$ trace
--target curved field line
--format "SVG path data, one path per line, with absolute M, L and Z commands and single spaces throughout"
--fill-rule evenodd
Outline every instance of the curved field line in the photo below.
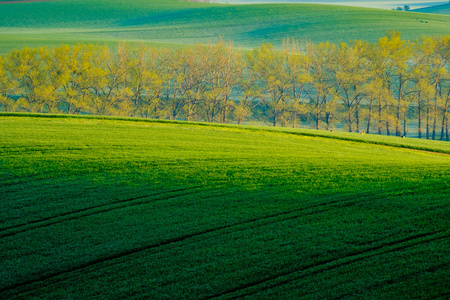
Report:
M 256 291 L 250 291 L 246 293 L 235 296 L 232 296 L 228 299 L 237 299 L 246 296 L 253 295 L 263 290 L 278 287 L 307 276 L 319 274 L 324 272 L 357 262 L 364 260 L 368 258 L 408 248 L 424 243 L 428 243 L 432 241 L 450 237 L 450 235 L 447 235 L 435 237 L 430 236 L 443 232 L 443 230 L 434 232 L 418 234 L 394 242 L 390 242 L 351 253 L 348 256 L 330 259 L 324 261 L 303 266 L 297 269 L 284 271 L 272 276 L 249 283 L 230 289 L 221 293 L 204 298 L 205 299 L 212 299 L 232 294 L 249 288 L 253 288 L 264 283 L 270 283 L 270 281 L 297 273 L 311 271 L 307 274 L 300 274 L 294 278 L 290 279 L 286 279 L 268 286 L 260 288 Z M 411 244 L 401 246 L 400 244 L 419 239 L 426 238 L 430 238 Z M 382 249 L 387 247 L 395 247 L 385 251 L 369 254 L 368 253 Z M 329 266 L 325 266 L 345 259 L 351 259 L 347 261 Z M 314 270 L 315 268 L 319 268 L 323 267 L 322 269 Z
M 113 255 L 103 257 L 78 265 L 67 270 L 63 270 L 46 275 L 39 278 L 26 281 L 7 286 L 0 289 L 0 293 L 29 285 L 34 283 L 43 281 L 65 274 L 73 272 L 99 264 L 121 258 L 141 252 L 167 245 L 184 241 L 188 239 L 201 236 L 209 233 L 240 226 L 244 224 L 251 224 L 262 220 L 266 220 L 285 215 L 312 209 L 319 207 L 328 206 L 331 204 L 338 204 L 343 201 L 343 207 L 356 203 L 354 201 L 360 198 L 356 197 L 351 199 L 337 200 L 319 204 L 312 206 L 298 209 L 294 211 L 283 212 L 274 214 L 260 218 L 251 219 L 238 223 L 226 225 L 197 232 L 178 237 L 172 238 L 157 244 L 149 245 L 127 250 Z M 302 270 L 295 270 L 282 273 L 274 277 L 268 278 L 261 280 L 256 283 L 249 284 L 217 295 L 208 297 L 207 299 L 227 294 L 259 284 L 272 280 L 275 278 L 295 273 Z M 438 233 L 438 232 L 418 235 L 413 237 L 406 238 L 400 241 L 386 243 L 380 246 L 375 246 L 365 250 L 349 255 L 353 256 L 376 250 L 387 246 L 392 245 L 422 237 Z M 262 226 L 287 220 L 306 216 L 303 214 L 262 224 L 258 224 L 256 227 Z M 344 258 L 336 258 L 316 264 L 311 264 L 306 268 L 312 268 L 330 263 Z M 305 215 L 310 215 L 334 209 L 337 207 L 334 207 L 324 210 L 312 212 Z M 363 198 L 374 199 L 370 196 L 362 197 Z M 244 228 L 237 231 L 247 230 L 249 228 Z M 351 263 L 357 260 L 346 263 Z
M 331 204 L 337 204 L 340 202 L 346 202 L 350 201 L 354 203 L 355 199 L 351 199 L 337 200 L 326 203 L 322 203 L 309 207 L 297 209 L 297 210 L 278 213 L 258 218 L 248 220 L 238 223 L 220 226 L 218 227 L 205 230 L 166 240 L 157 244 L 148 245 L 124 251 L 113 255 L 107 256 L 90 261 L 71 268 L 67 270 L 63 270 L 50 274 L 44 276 L 40 278 L 26 281 L 7 286 L 0 289 L 0 293 L 38 282 L 46 280 L 68 273 L 76 271 L 99 264 L 148 250 L 171 244 L 184 241 L 184 240 L 200 236 L 210 233 L 239 226 L 273 218 L 285 215 L 312 209 L 319 207 L 327 206 Z M 282 219 L 258 225 L 262 226 L 283 221 L 286 220 L 298 218 L 305 215 L 297 215 L 286 219 Z M 335 209 L 337 207 L 333 207 L 328 209 L 310 213 L 306 215 L 318 213 L 329 210 Z M 344 203 L 344 206 L 352 205 Z M 240 230 L 245 230 L 249 228 L 245 228 Z
M 410 150 L 419 151 L 427 153 L 446 155 L 450 156 L 449 152 L 445 150 L 442 150 L 425 147 L 405 145 L 379 141 L 370 140 L 366 140 L 355 138 L 339 136 L 334 136 L 318 133 L 297 132 L 281 131 L 276 130 L 269 128 L 265 129 L 260 129 L 268 132 L 277 133 L 281 133 L 289 135 L 293 135 L 304 136 L 337 140 L 347 141 L 351 142 L 367 144 L 377 145 L 395 148 L 405 149 Z
M 397 281 L 401 281 L 405 279 L 410 279 L 415 277 L 424 273 L 434 273 L 437 271 L 442 269 L 447 270 L 450 265 L 450 262 L 446 262 L 448 263 L 444 263 L 424 269 L 414 272 L 402 275 L 403 276 L 398 276 L 394 279 Z M 384 286 L 392 284 L 394 281 L 393 279 L 387 279 L 389 280 L 384 280 L 371 285 L 365 286 L 365 290 L 370 290 Z M 346 297 L 351 297 L 355 295 L 351 293 L 346 293 L 348 294 L 343 294 L 331 299 L 337 300 L 342 299 Z M 438 299 L 438 298 L 443 296 L 444 295 L 450 295 L 450 291 L 449 293 L 440 295 L 432 298 L 426 298 L 429 299 Z
M 173 193 L 185 192 L 189 190 L 202 188 L 205 186 L 193 186 L 191 187 L 183 188 L 147 195 L 126 199 L 104 204 L 84 208 L 69 212 L 61 213 L 55 216 L 52 216 L 9 227 L 0 228 L 0 234 L 0 238 L 11 236 L 27 231 L 48 226 L 59 223 L 93 215 L 111 211 L 118 209 L 149 203 L 141 201 L 129 204 L 126 204 L 138 200 L 139 200 L 151 197 L 156 197 Z M 298 209 L 287 211 L 286 214 L 288 214 L 310 208 L 315 208 L 323 206 L 330 206 L 328 205 L 344 201 L 358 200 L 369 197 L 373 200 L 384 196 L 380 195 L 375 197 L 371 195 L 360 196 L 354 195 L 356 196 L 346 196 L 350 198 L 343 200 L 328 201 L 324 198 L 324 203 Z M 195 194 L 195 191 L 194 191 L 180 195 L 171 195 L 167 197 L 153 199 L 152 203 L 159 201 L 167 200 L 181 196 Z M 1 233 L 8 230 L 12 230 L 27 226 L 44 222 L 53 220 L 55 221 L 16 231 L 7 233 Z M 114 206 L 100 211 L 95 211 L 71 218 L 70 216 L 96 209 L 107 207 Z M 406 192 L 402 191 L 401 195 L 414 194 L 422 187 L 418 187 L 412 190 L 411 189 Z M 205 197 L 201 199 L 206 199 L 221 196 L 216 194 Z M 65 217 L 68 216 L 70 217 L 60 220 L 59 218 Z M 222 193 L 222 196 L 230 194 L 228 193 Z
M 16 284 L 0 289 L 0 292 L 2 292 L 14 289 L 38 282 L 44 281 L 61 275 L 73 272 L 99 264 L 106 262 L 108 262 L 108 267 L 112 265 L 111 261 L 141 252 L 175 243 L 184 241 L 188 239 L 205 235 L 212 232 L 216 232 L 227 229 L 257 222 L 268 220 L 270 221 L 236 230 L 230 232 L 237 232 L 277 223 L 295 219 L 302 217 L 321 213 L 343 207 L 351 206 L 357 200 L 366 199 L 365 201 L 374 199 L 374 197 L 370 195 L 366 195 L 363 197 L 356 196 L 349 199 L 341 199 L 318 204 L 293 210 L 281 212 L 259 218 L 250 219 L 239 223 L 231 224 L 209 229 L 164 241 L 157 244 L 144 246 L 137 248 L 124 251 L 111 256 L 101 258 L 85 263 L 73 268 L 49 274 L 40 278 Z M 291 216 L 287 218 L 283 218 L 276 220 L 270 220 L 278 217 L 310 210 L 316 208 L 329 206 L 334 205 L 331 207 L 317 211 L 313 211 L 305 214 Z M 229 234 L 230 231 L 219 233 L 210 238 L 216 238 L 218 235 Z
M 154 199 L 150 199 L 152 203 L 154 202 L 167 200 L 185 195 L 191 195 L 197 193 L 194 191 L 188 193 L 185 191 L 192 189 L 196 189 L 202 186 L 197 186 L 183 189 L 179 189 L 172 191 L 141 196 L 133 198 L 125 199 L 110 203 L 85 208 L 70 212 L 68 212 L 38 220 L 32 221 L 27 223 L 0 229 L 0 232 L 10 230 L 16 230 L 14 231 L 0 234 L 0 238 L 8 237 L 31 230 L 46 227 L 67 221 L 75 220 L 94 215 L 112 211 L 128 207 L 137 206 L 142 204 L 151 203 L 148 201 L 139 201 L 135 202 L 133 201 L 145 199 L 151 197 L 156 197 L 174 192 L 175 193 L 184 192 L 183 194 L 167 196 Z M 26 226 L 30 226 L 30 227 L 19 229 Z M 31 226 L 29 225 L 37 224 L 36 226 Z M 82 215 L 76 215 L 84 212 Z M 39 224 L 44 222 L 44 224 Z
M 134 201 L 152 197 L 157 197 L 166 194 L 184 192 L 193 189 L 203 188 L 203 186 L 192 186 L 194 187 L 183 188 L 164 192 L 141 196 L 133 198 L 125 199 L 110 203 L 93 206 L 48 217 L 9 227 L 0 228 L 0 238 L 8 237 L 31 230 L 46 227 L 67 221 L 74 220 L 102 213 L 133 206 L 149 203 L 148 201 L 142 201 L 134 202 Z M 371 196 L 356 196 L 343 200 L 327 201 L 321 204 L 311 206 L 285 212 L 287 214 L 310 208 L 315 208 L 332 204 L 344 201 L 347 201 L 369 197 L 375 198 Z M 152 199 L 151 203 L 159 201 L 167 200 L 185 195 L 191 195 L 197 193 L 194 191 L 180 195 L 171 195 L 167 197 Z M 206 199 L 219 196 L 221 196 L 217 194 L 204 197 L 201 199 Z M 80 216 L 70 217 L 83 212 L 87 212 Z M 2 233 L 11 229 L 12 232 Z M 220 195 L 229 195 L 229 193 L 224 193 Z M 19 229 L 26 226 L 30 226 L 30 227 Z M 38 225 L 32 227 L 33 223 Z M 115 206 L 113 207 L 107 208 L 110 206 Z M 92 210 L 97 210 L 95 211 L 89 212 Z M 61 219 L 61 218 L 66 217 L 68 218 Z M 38 223 L 47 222 L 43 224 Z

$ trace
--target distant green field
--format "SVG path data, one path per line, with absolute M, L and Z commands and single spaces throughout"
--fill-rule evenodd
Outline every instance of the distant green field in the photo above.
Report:
M 425 13 L 437 14 L 450 15 L 450 4 L 443 4 L 445 5 L 432 6 L 414 10 L 414 12 Z
M 279 47 L 283 39 L 290 37 L 301 41 L 308 40 L 315 42 L 335 42 L 362 39 L 373 42 L 384 35 L 387 29 L 401 31 L 405 39 L 414 39 L 424 34 L 429 35 L 450 34 L 450 17 L 435 15 L 400 12 L 376 9 L 322 5 L 284 4 L 242 5 L 209 4 L 188 2 L 173 0 L 142 0 L 138 1 L 110 0 L 89 1 L 85 0 L 64 0 L 47 2 L 0 4 L 0 54 L 15 48 L 78 43 L 116 43 L 120 41 L 149 43 L 153 45 L 173 46 L 198 43 L 221 38 L 233 40 L 238 47 L 252 48 L 262 43 L 271 43 Z
M 444 299 L 450 297 L 450 156 L 429 151 L 450 153 L 450 143 L 334 132 L 194 123 L 87 117 L 67 118 L 49 115 L 41 116 L 0 114 L 0 299 L 92 299 L 96 298 L 201 299 Z

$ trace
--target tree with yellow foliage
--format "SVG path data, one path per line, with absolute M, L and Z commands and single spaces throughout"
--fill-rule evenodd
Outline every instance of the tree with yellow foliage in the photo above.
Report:
M 297 127 L 299 119 L 306 116 L 308 111 L 307 108 L 306 89 L 307 85 L 311 83 L 312 79 L 309 69 L 310 59 L 300 48 L 299 44 L 294 40 L 287 39 L 283 41 L 283 52 L 287 59 L 286 63 L 287 65 L 286 69 L 289 81 L 291 86 L 286 107 L 286 111 L 292 125 L 292 127 Z
M 320 129 L 321 122 L 325 123 L 325 129 L 329 130 L 336 112 L 336 107 L 333 96 L 336 90 L 340 88 L 339 84 L 336 86 L 336 68 L 338 63 L 337 58 L 337 45 L 326 42 L 315 45 L 309 42 L 306 46 L 306 50 L 310 60 L 309 67 L 311 81 L 306 90 L 306 93 L 310 101 L 311 111 L 311 115 L 315 129 Z
M 349 45 L 345 43 L 341 43 L 339 47 L 337 60 L 339 61 L 336 72 L 336 85 L 338 88 L 333 94 L 342 104 L 347 115 L 342 117 L 348 128 L 349 132 L 360 131 L 361 119 L 361 104 L 366 98 L 368 93 L 367 86 L 372 76 L 368 66 L 366 51 L 366 44 L 360 41 L 355 41 L 353 45 Z
M 48 50 L 44 48 L 32 49 L 26 47 L 20 50 L 14 50 L 6 56 L 6 63 L 5 65 L 9 72 L 14 83 L 18 87 L 18 91 L 20 98 L 16 103 L 19 108 L 26 111 L 35 112 L 44 112 L 46 109 L 45 104 L 49 101 L 53 100 L 53 94 L 54 90 L 51 84 L 48 74 L 42 65 Z
M 8 74 L 6 64 L 5 58 L 0 56 L 0 109 L 4 111 L 8 111 L 13 112 L 17 110 L 16 102 L 10 96 L 15 90 L 14 82 Z
M 130 71 L 130 76 L 126 84 L 126 86 L 130 93 L 130 103 L 134 104 L 132 116 L 139 116 L 147 118 L 152 117 L 156 118 L 163 117 L 167 117 L 167 113 L 162 102 L 164 88 L 168 83 L 170 76 L 167 66 L 171 58 L 172 52 L 164 49 L 149 48 L 145 46 L 140 46 L 134 53 L 131 63 Z

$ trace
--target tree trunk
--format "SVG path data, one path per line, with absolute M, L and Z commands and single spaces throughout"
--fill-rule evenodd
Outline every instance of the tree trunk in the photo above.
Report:
M 438 92 L 438 84 L 436 84 L 435 97 L 434 109 L 433 116 L 433 123 L 432 136 L 432 140 L 435 140 L 436 136 L 437 122 L 437 108 L 438 96 L 437 98 Z
M 356 108 L 356 132 L 360 132 L 360 127 L 359 112 L 359 105 L 357 105 Z
M 326 112 L 326 130 L 329 130 L 330 124 L 330 113 Z
M 407 133 L 407 121 L 406 117 L 407 115 L 405 111 L 403 119 L 403 136 L 406 137 Z
M 222 123 L 226 123 L 227 121 L 228 105 L 228 95 L 225 95 L 223 107 L 222 114 Z
M 426 119 L 426 139 L 429 139 L 430 127 L 430 123 L 429 106 L 427 106 Z
M 400 130 L 401 124 L 400 125 L 401 115 L 401 104 L 402 96 L 401 92 L 402 88 L 402 77 L 400 74 L 399 80 L 398 101 L 397 105 L 396 124 L 396 136 L 400 136 L 401 134 Z
M 297 117 L 298 117 L 296 112 L 294 112 L 293 115 L 293 121 L 292 128 L 296 128 L 297 121 Z
M 351 111 L 349 107 L 347 107 L 348 111 L 348 120 L 349 132 L 353 132 L 353 123 Z
M 372 108 L 373 102 L 373 101 L 371 98 L 369 106 L 368 118 L 366 132 L 368 135 L 370 132 L 371 118 L 373 106 Z
M 419 140 L 422 136 L 422 112 L 421 97 L 419 92 L 418 97 L 418 134 Z
M 316 117 L 315 124 L 316 122 L 315 126 L 318 131 L 319 127 L 319 123 L 320 113 L 318 109 L 316 111 Z
M 446 140 L 449 141 L 449 123 L 448 125 L 449 121 L 447 117 L 446 124 Z
M 432 140 L 435 140 L 436 136 L 437 117 L 437 102 L 435 99 L 435 104 L 433 117 L 433 121 L 432 136 Z
M 441 135 L 440 139 L 443 140 L 444 138 L 445 126 L 447 122 L 447 115 L 448 109 L 446 108 L 443 113 L 442 122 Z
M 381 121 L 382 115 L 382 109 L 381 102 L 379 99 L 378 115 L 378 134 L 381 135 L 382 133 L 382 119 Z

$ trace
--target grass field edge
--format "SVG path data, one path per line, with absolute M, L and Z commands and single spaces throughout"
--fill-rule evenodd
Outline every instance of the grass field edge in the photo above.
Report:
M 227 124 L 203 122 L 197 122 L 177 120 L 155 119 L 148 119 L 133 117 L 107 116 L 101 115 L 77 115 L 63 114 L 41 113 L 2 112 L 0 112 L 0 117 L 24 117 L 39 118 L 74 119 L 104 120 L 152 123 L 180 124 L 189 125 L 214 127 L 223 128 L 230 128 L 258 132 L 284 133 L 284 134 L 323 138 L 361 143 L 385 146 L 430 152 L 441 154 L 450 154 L 450 150 L 437 149 L 432 147 L 427 147 L 417 146 L 393 142 L 387 142 L 370 139 L 371 134 L 364 135 L 365 138 L 359 137 L 348 137 L 340 135 L 340 132 L 333 131 L 329 133 L 314 129 L 287 128 L 281 127 L 276 128 L 267 126 L 267 127 L 252 125 Z M 390 138 L 395 139 L 401 138 L 394 136 L 390 136 Z M 375 137 L 380 135 L 371 135 Z M 354 133 L 355 135 L 359 135 L 358 133 Z

